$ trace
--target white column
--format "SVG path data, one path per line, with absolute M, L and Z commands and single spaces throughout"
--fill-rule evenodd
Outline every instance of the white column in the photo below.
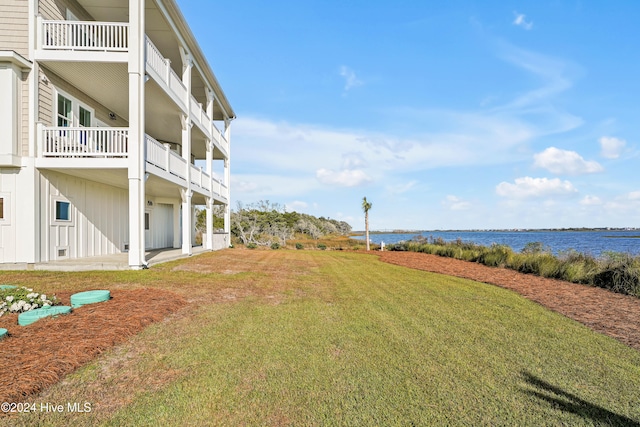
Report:
M 231 152 L 230 129 L 230 121 L 227 117 L 225 120 L 225 137 L 228 143 L 228 149 L 227 158 L 224 162 L 224 182 L 227 188 L 227 199 L 228 201 L 225 210 L 225 215 L 224 222 L 225 232 L 227 235 L 227 241 L 230 245 L 231 241 L 230 232 L 230 207 L 231 197 L 230 174 L 230 162 Z
M 145 0 L 129 0 L 129 59 L 128 63 L 129 83 L 129 130 L 128 153 L 129 207 L 129 266 L 133 269 L 141 269 L 146 267 L 144 218 L 145 212 L 145 182 L 144 178 L 145 168 L 144 150 L 145 122 L 145 87 Z
M 191 204 L 192 194 L 191 190 L 185 189 L 180 190 L 182 201 L 182 212 L 181 216 L 182 222 L 182 253 L 188 255 L 192 255 L 191 233 L 192 223 Z
M 213 209 L 214 199 L 211 197 L 206 199 L 206 240 L 207 244 L 205 249 L 214 250 L 213 243 Z
M 182 133 L 182 156 L 186 163 L 186 169 L 185 173 L 186 181 L 186 187 L 182 197 L 182 253 L 188 255 L 192 255 L 192 231 L 193 227 L 191 196 L 191 130 L 192 124 L 190 116 L 191 112 L 191 104 L 190 100 L 191 94 L 191 72 L 193 64 L 191 56 L 181 46 L 179 49 L 183 64 L 182 75 L 182 81 L 186 89 L 186 97 L 185 101 L 186 109 L 186 115 L 181 115 Z

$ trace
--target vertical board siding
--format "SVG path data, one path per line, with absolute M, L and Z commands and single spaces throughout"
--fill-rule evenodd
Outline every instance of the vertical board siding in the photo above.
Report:
M 0 50 L 13 50 L 27 59 L 29 55 L 29 50 L 28 41 L 29 37 L 28 30 L 28 2 L 24 0 L 3 0 L 0 4 Z
M 29 83 L 28 79 L 29 73 L 22 73 L 20 85 L 20 101 L 19 132 L 19 154 L 25 156 L 29 156 Z
M 0 173 L 0 192 L 10 197 L 5 202 L 5 221 L 0 224 L 0 262 L 12 263 L 16 261 L 16 220 L 15 216 L 16 194 L 17 181 L 16 180 L 17 174 L 5 170 Z
M 41 194 L 41 201 L 47 213 L 43 221 L 46 225 L 45 232 L 49 237 L 43 240 L 43 249 L 47 252 L 45 260 L 58 260 L 58 249 L 68 248 L 68 258 L 77 258 L 115 254 L 121 252 L 128 235 L 127 223 L 128 215 L 128 194 L 126 190 L 72 176 L 46 171 L 43 175 Z M 71 203 L 72 221 L 67 224 L 54 222 L 54 203 L 57 198 L 63 198 Z

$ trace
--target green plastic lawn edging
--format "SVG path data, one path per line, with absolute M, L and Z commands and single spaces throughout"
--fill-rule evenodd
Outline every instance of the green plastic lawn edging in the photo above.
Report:
M 18 287 L 14 285 L 2 284 L 0 286 L 0 290 L 3 290 L 14 289 Z
M 26 326 L 33 323 L 38 320 L 45 317 L 58 315 L 61 314 L 66 314 L 70 313 L 72 308 L 69 306 L 51 306 L 37 309 L 21 313 L 18 317 L 18 324 L 21 326 Z
M 74 294 L 70 297 L 71 305 L 74 309 L 83 305 L 95 303 L 102 302 L 106 301 L 110 299 L 110 291 L 106 290 L 93 290 L 91 291 L 87 291 Z

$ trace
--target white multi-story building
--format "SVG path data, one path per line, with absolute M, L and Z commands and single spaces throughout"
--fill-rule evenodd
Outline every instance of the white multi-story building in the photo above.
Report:
M 191 254 L 195 241 L 195 206 L 205 206 L 208 214 L 202 243 L 206 249 L 219 249 L 229 245 L 230 121 L 236 117 L 175 0 L 2 0 L 0 4 L 0 263 L 31 264 L 128 252 L 128 264 L 133 270 L 146 267 L 145 250 L 180 247 L 183 254 Z M 224 231 L 213 229 L 213 205 L 225 206 Z

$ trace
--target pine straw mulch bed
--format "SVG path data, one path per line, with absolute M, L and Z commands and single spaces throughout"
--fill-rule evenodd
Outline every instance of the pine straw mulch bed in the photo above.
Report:
M 0 326 L 8 330 L 9 336 L 4 338 L 0 345 L 0 370 L 2 378 L 0 382 L 0 402 L 24 402 L 26 397 L 36 393 L 59 381 L 62 377 L 95 358 L 99 354 L 136 334 L 149 324 L 159 321 L 182 308 L 186 303 L 183 297 L 168 291 L 153 289 L 140 289 L 138 290 L 112 290 L 110 301 L 86 305 L 73 309 L 72 313 L 51 318 L 43 318 L 28 326 L 18 326 L 17 322 L 18 314 L 6 314 L 0 318 Z M 62 301 L 63 305 L 70 305 L 71 292 L 59 292 L 55 295 Z
M 411 252 L 380 252 L 380 259 L 385 262 L 426 271 L 464 278 L 495 285 L 515 291 L 525 297 L 587 326 L 596 331 L 614 338 L 637 350 L 640 350 L 640 298 L 619 294 L 600 288 L 583 285 L 521 273 L 505 268 L 489 267 L 481 264 L 428 254 Z

